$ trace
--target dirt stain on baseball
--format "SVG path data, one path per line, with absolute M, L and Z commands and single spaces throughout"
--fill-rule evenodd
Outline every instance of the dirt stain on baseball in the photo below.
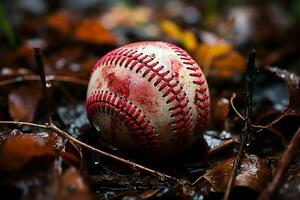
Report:
M 171 62 L 171 72 L 174 76 L 178 78 L 179 77 L 179 73 L 182 67 L 182 63 L 177 59 L 172 59 Z
M 129 74 L 124 80 L 124 77 L 119 77 L 114 73 L 116 72 L 111 72 L 109 73 L 108 73 L 107 77 L 106 77 L 108 81 L 107 84 L 108 88 L 109 88 L 114 92 L 125 97 L 128 97 L 130 93 L 129 88 L 129 87 L 131 83 L 131 79 Z

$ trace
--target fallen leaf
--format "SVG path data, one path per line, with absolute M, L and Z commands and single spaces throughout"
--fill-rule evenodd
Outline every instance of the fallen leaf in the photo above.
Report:
M 291 133 L 295 133 L 300 123 L 300 108 L 299 104 L 300 94 L 300 78 L 298 75 L 287 70 L 285 70 L 275 67 L 266 67 L 266 70 L 272 73 L 280 79 L 284 81 L 288 88 L 289 102 L 288 106 L 282 110 L 276 113 L 274 118 L 274 112 L 266 113 L 255 123 L 262 124 L 263 121 L 271 122 L 267 124 L 267 130 L 268 130 L 274 133 L 282 139 L 288 139 L 292 137 Z
M 269 172 L 264 165 L 262 160 L 258 156 L 245 154 L 245 156 L 242 161 L 240 168 L 238 171 L 234 185 L 234 187 L 241 186 L 252 189 L 257 192 L 261 192 L 266 185 L 267 185 L 269 177 Z M 229 178 L 233 167 L 234 157 L 224 161 L 220 163 L 216 166 L 210 170 L 208 170 L 201 178 L 199 183 L 198 181 L 197 187 L 204 191 L 209 191 L 211 187 L 215 192 L 225 192 L 228 184 Z
M 48 135 L 48 133 L 44 133 L 43 135 L 31 134 L 24 134 L 18 131 L 12 135 L 11 135 L 6 138 L 1 146 L 0 161 L 0 170 L 13 172 L 19 170 L 35 158 L 42 157 L 47 158 L 55 156 L 55 152 L 54 145 L 56 142 L 55 138 Z
M 63 34 L 61 35 L 66 35 L 70 33 L 71 31 L 72 24 L 71 15 L 69 12 L 65 11 L 59 11 L 55 13 L 48 16 L 47 15 L 46 22 L 47 26 L 51 29 L 57 31 L 57 32 Z
M 218 99 L 217 102 L 214 102 L 214 106 L 211 107 L 213 107 L 212 111 L 213 111 L 211 115 L 211 120 L 214 126 L 227 130 L 228 130 L 228 127 L 225 126 L 229 126 L 226 123 L 227 119 L 230 109 L 230 101 L 226 98 L 223 97 Z
M 23 85 L 11 91 L 8 98 L 9 111 L 10 115 L 14 120 L 18 121 L 22 121 L 31 122 L 33 121 L 37 106 L 42 96 L 41 93 L 40 87 L 36 84 L 32 84 L 28 85 Z
M 267 67 L 266 69 L 276 75 L 276 76 L 284 81 L 288 87 L 289 97 L 289 105 L 288 107 L 290 114 L 294 114 L 300 116 L 300 106 L 299 102 L 300 96 L 300 76 L 297 75 L 297 74 L 275 67 Z
M 104 26 L 110 29 L 113 29 L 123 27 L 133 27 L 139 25 L 143 25 L 150 22 L 154 14 L 152 9 L 147 6 L 141 5 L 135 5 L 134 7 L 130 6 L 128 6 L 122 3 L 118 3 L 105 13 L 101 16 L 101 21 Z
M 230 44 L 223 42 L 217 42 L 212 44 L 204 43 L 200 44 L 196 51 L 196 59 L 198 63 L 202 68 L 205 72 L 207 74 L 212 77 L 228 79 L 234 77 L 232 76 L 243 74 L 245 71 L 245 58 L 233 49 L 233 48 Z
M 198 44 L 197 38 L 196 37 L 194 33 L 188 30 L 186 30 L 182 32 L 181 41 L 184 48 L 189 51 L 194 51 L 196 48 Z
M 166 35 L 176 41 L 180 42 L 186 50 L 190 51 L 194 51 L 196 48 L 198 44 L 197 39 L 194 33 L 188 30 L 183 30 L 177 25 L 173 22 L 169 20 L 162 20 L 160 24 L 161 28 L 165 35 Z
M 57 198 L 55 199 L 60 200 L 86 200 L 91 199 L 88 186 L 87 185 L 78 171 L 74 167 L 70 167 L 63 175 L 60 180 L 58 188 Z
M 115 44 L 117 40 L 115 36 L 109 31 L 105 29 L 97 19 L 92 17 L 93 18 L 84 19 L 83 21 L 79 22 L 75 28 L 74 36 L 77 40 L 93 44 L 106 44 L 111 45 Z
M 164 20 L 162 21 L 161 21 L 160 25 L 163 32 L 168 36 L 173 39 L 177 41 L 180 41 L 182 32 L 181 28 L 176 25 L 176 24 L 169 20 Z

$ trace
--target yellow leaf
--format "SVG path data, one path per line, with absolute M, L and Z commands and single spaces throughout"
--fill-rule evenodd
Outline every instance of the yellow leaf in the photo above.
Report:
M 213 44 L 202 44 L 198 47 L 197 52 L 196 58 L 198 63 L 203 69 L 206 74 L 210 76 L 215 77 L 227 79 L 235 75 L 244 73 L 245 69 L 245 58 L 233 49 L 231 45 L 227 43 L 217 43 Z
M 166 35 L 175 40 L 180 41 L 181 39 L 182 31 L 176 24 L 169 20 L 163 20 L 160 25 L 162 30 Z
M 197 45 L 197 39 L 194 33 L 190 31 L 185 31 L 182 33 L 181 40 L 183 45 L 186 50 L 190 51 L 194 51 L 196 49 Z

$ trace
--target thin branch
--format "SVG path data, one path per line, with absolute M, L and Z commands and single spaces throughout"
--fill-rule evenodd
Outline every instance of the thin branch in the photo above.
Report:
M 236 108 L 233 102 L 233 101 L 236 97 L 236 95 L 234 92 L 231 98 L 230 97 L 230 102 L 231 106 L 234 111 L 239 117 L 240 118 L 244 121 L 245 121 L 245 117 L 240 114 L 240 113 Z M 254 128 L 264 129 L 268 128 L 268 125 L 257 125 L 250 123 L 249 125 Z
M 39 48 L 34 48 L 34 52 L 36 65 L 39 72 L 40 77 L 42 85 L 42 89 L 45 100 L 45 103 L 47 108 L 48 120 L 51 125 L 52 122 L 52 118 L 50 110 L 50 104 L 49 97 L 47 93 L 47 85 L 45 76 L 43 60 L 42 59 L 41 49 Z
M 78 145 L 87 149 L 91 151 L 99 154 L 106 157 L 113 159 L 122 163 L 141 170 L 145 172 L 149 173 L 161 179 L 167 179 L 178 182 L 178 179 L 169 175 L 162 173 L 133 162 L 114 155 L 108 153 L 91 146 L 71 136 L 67 133 L 63 131 L 53 124 L 51 123 L 47 123 L 44 125 L 26 122 L 6 121 L 0 121 L 0 124 L 8 124 L 20 126 L 28 126 L 32 127 L 45 129 L 50 130 L 73 142 Z
M 52 81 L 57 81 L 61 82 L 72 83 L 87 86 L 89 81 L 75 77 L 58 75 L 46 75 L 46 77 L 45 77 L 47 82 Z M 17 83 L 25 81 L 40 81 L 40 76 L 36 75 L 25 75 L 21 76 L 16 76 L 16 77 L 3 80 L 0 81 L 0 87 L 3 86 L 5 86 L 11 84 Z
M 256 52 L 252 49 L 249 55 L 247 63 L 247 72 L 245 78 L 245 100 L 246 104 L 245 123 L 242 135 L 241 136 L 241 143 L 239 147 L 238 153 L 234 161 L 232 170 L 230 176 L 226 191 L 224 196 L 224 200 L 228 200 L 229 198 L 230 193 L 234 184 L 237 173 L 238 170 L 248 142 L 250 141 L 250 128 L 252 112 L 253 96 L 254 87 L 255 71 L 255 60 Z
M 226 149 L 231 146 L 237 143 L 238 143 L 238 142 L 232 139 L 228 139 L 230 140 L 227 140 L 221 144 L 213 148 L 208 151 L 208 156 L 210 156 L 210 157 L 220 152 L 225 149 Z
M 256 128 L 261 129 L 256 132 L 258 132 L 263 131 L 261 130 L 267 129 L 274 133 L 276 135 L 282 140 L 285 145 L 286 141 L 286 140 L 283 134 L 277 129 L 272 126 L 278 121 L 277 120 L 282 118 L 281 116 L 284 116 L 284 114 L 280 114 L 282 115 L 278 117 L 278 119 L 276 119 L 269 124 L 265 125 L 257 125 L 250 123 L 249 124 L 252 128 Z M 244 121 L 245 121 L 245 117 L 241 115 L 237 109 L 236 109 L 234 104 L 233 101 L 235 99 L 236 95 L 234 92 L 230 100 L 231 106 L 236 114 Z M 281 112 L 284 113 L 285 113 L 285 111 Z
M 259 200 L 268 200 L 275 199 L 276 195 L 278 192 L 280 188 L 284 183 L 289 166 L 294 158 L 295 157 L 295 153 L 299 150 L 300 146 L 300 126 L 298 129 L 291 140 L 287 148 L 284 152 L 278 164 L 277 168 L 276 173 L 272 181 L 268 186 L 260 195 L 258 199 Z

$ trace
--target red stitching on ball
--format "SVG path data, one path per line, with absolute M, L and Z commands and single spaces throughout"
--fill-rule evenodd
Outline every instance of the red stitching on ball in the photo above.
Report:
M 98 62 L 98 65 L 94 67 L 92 71 L 96 71 L 96 68 L 104 64 L 113 63 L 117 65 L 119 60 L 121 60 L 119 64 L 122 65 L 126 59 L 128 59 L 124 66 L 125 68 L 130 65 L 129 70 L 133 70 L 135 66 L 137 66 L 136 73 L 137 73 L 144 68 L 145 70 L 142 75 L 144 77 L 149 74 L 148 81 L 151 82 L 154 78 L 155 80 L 153 83 L 155 87 L 158 86 L 159 91 L 166 90 L 163 93 L 162 97 L 166 97 L 170 95 L 166 101 L 168 103 L 172 102 L 176 99 L 176 106 L 178 102 L 179 103 L 177 107 L 181 111 L 174 114 L 174 109 L 169 109 L 173 117 L 171 118 L 172 120 L 171 124 L 175 126 L 172 130 L 174 134 L 174 138 L 177 138 L 181 136 L 186 136 L 191 130 L 192 119 L 189 114 L 190 112 L 189 108 L 188 111 L 184 108 L 188 105 L 186 103 L 182 103 L 186 98 L 184 93 L 181 88 L 175 88 L 179 87 L 176 78 L 168 72 L 161 72 L 162 69 L 164 69 L 164 66 L 154 67 L 158 66 L 159 62 L 150 62 L 155 60 L 148 55 L 144 55 L 133 50 L 119 50 L 123 48 L 121 48 L 107 54 L 103 60 Z M 184 123 L 183 128 L 180 128 L 175 125 L 182 119 Z M 166 77 L 169 73 L 171 77 Z M 132 63 L 130 66 L 131 61 Z
M 193 71 L 190 75 L 191 76 L 195 78 L 197 80 L 193 80 L 193 83 L 201 87 L 199 88 L 198 88 L 194 91 L 196 92 L 195 99 L 199 111 L 198 114 L 198 119 L 200 128 L 203 129 L 205 126 L 208 120 L 209 110 L 209 97 L 207 93 L 207 87 L 205 83 L 205 79 L 202 78 L 203 74 L 197 66 L 194 66 L 195 62 L 192 58 L 187 52 L 182 49 L 171 43 L 165 42 L 170 48 L 174 50 L 175 53 L 179 56 L 182 61 L 183 59 L 183 63 L 187 65 L 186 69 Z
M 94 115 L 101 113 L 107 114 L 115 117 L 121 121 L 123 121 L 125 125 L 131 130 L 133 130 L 132 135 L 137 138 L 139 143 L 147 143 L 150 148 L 158 149 L 158 138 L 159 134 L 151 127 L 145 117 L 142 113 L 137 107 L 133 105 L 133 103 L 122 99 L 121 97 L 117 98 L 117 95 L 110 93 L 102 91 L 97 91 L 89 95 L 86 102 L 86 107 L 89 119 L 92 120 Z

